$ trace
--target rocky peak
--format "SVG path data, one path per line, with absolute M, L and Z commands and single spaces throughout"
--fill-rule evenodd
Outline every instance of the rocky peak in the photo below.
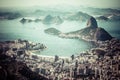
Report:
M 112 38 L 112 37 L 105 29 L 101 28 L 97 28 L 97 29 L 94 35 L 94 39 L 97 40 L 103 41 L 107 40 L 111 40 Z
M 96 19 L 93 17 L 92 17 L 88 20 L 87 25 L 87 27 L 96 28 L 98 27 Z

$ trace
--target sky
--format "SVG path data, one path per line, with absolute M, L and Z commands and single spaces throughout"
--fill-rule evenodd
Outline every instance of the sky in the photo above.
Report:
M 116 8 L 120 7 L 120 0 L 0 0 L 0 7 L 22 7 L 37 6 L 48 6 L 61 5 L 65 5 L 80 6 L 92 7 L 107 8 Z

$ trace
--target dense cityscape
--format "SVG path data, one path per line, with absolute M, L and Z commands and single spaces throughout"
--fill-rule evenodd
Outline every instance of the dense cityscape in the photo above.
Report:
M 12 41 L 1 43 L 0 42 L 1 46 L 0 50 L 3 52 L 0 55 L 5 55 L 9 56 L 13 59 L 19 62 L 25 63 L 31 70 L 39 74 L 49 80 L 118 80 L 120 79 L 119 74 L 120 76 L 120 63 L 119 65 L 120 57 L 120 50 L 119 45 L 120 47 L 120 41 L 116 39 L 112 39 L 111 41 L 102 42 L 98 42 L 100 43 L 98 48 L 95 48 L 89 51 L 84 52 L 79 54 L 80 55 L 71 55 L 71 57 L 60 57 L 56 55 L 55 57 L 49 57 L 39 56 L 31 53 L 34 50 L 44 49 L 46 47 L 42 45 L 40 46 L 42 47 L 38 47 L 32 50 L 31 49 L 30 47 L 33 46 L 32 48 L 36 45 L 32 43 L 25 40 Z M 9 80 L 7 79 L 8 75 L 12 76 L 14 73 L 14 75 L 18 75 L 18 73 L 16 72 L 7 73 L 7 70 L 2 66 L 5 66 L 5 63 L 3 65 L 2 62 L 5 62 L 9 61 L 10 60 L 6 58 L 3 61 L 1 57 L 0 65 L 1 69 L 4 69 L 5 71 L 1 73 L 0 74 L 4 76 L 2 77 L 6 77 L 6 78 L 2 80 Z M 35 79 L 38 80 L 42 80 L 40 79 Z M 26 80 L 25 78 L 22 80 Z M 15 64 L 11 65 L 12 66 Z M 5 75 L 6 72 L 7 74 Z M 16 65 L 15 67 L 17 67 Z M 13 79 L 14 80 L 14 76 Z M 30 80 L 32 80 L 31 78 Z

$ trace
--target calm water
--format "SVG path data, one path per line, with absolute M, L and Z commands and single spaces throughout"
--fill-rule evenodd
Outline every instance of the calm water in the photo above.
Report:
M 86 23 L 87 22 L 76 22 L 72 21 L 72 22 L 65 21 L 63 24 L 59 25 L 45 25 L 41 23 L 30 23 L 22 24 L 18 21 L 21 19 L 16 19 L 18 20 L 4 20 L 0 21 L 0 41 L 11 40 L 20 39 L 24 39 L 29 40 L 35 42 L 39 42 L 45 44 L 47 47 L 47 49 L 46 49 L 40 53 L 38 53 L 36 54 L 51 56 L 57 55 L 62 56 L 71 56 L 73 54 L 77 54 L 83 51 L 87 50 L 91 48 L 91 44 L 84 41 L 72 39 L 63 39 L 55 36 L 49 35 L 44 33 L 44 29 L 46 29 L 52 27 L 56 28 L 61 31 L 64 32 L 74 31 L 85 27 Z M 101 20 L 98 24 L 100 25 L 98 26 L 105 28 L 111 35 L 115 37 L 120 38 L 120 29 L 119 27 L 120 23 L 118 22 L 101 22 Z

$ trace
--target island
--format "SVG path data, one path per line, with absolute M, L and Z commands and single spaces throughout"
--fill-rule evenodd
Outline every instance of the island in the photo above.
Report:
M 31 19 L 23 18 L 19 21 L 23 24 L 33 22 L 37 22 L 35 23 L 40 22 L 43 21 L 41 19 L 37 19 L 33 20 Z

